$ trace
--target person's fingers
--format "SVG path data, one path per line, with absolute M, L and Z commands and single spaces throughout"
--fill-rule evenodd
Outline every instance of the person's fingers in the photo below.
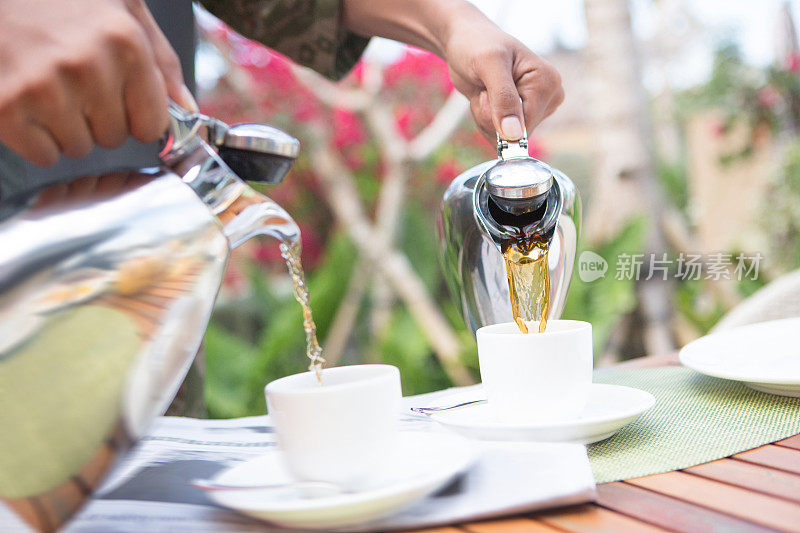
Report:
M 94 141 L 89 127 L 82 113 L 73 108 L 73 110 L 55 116 L 53 122 L 49 124 L 48 128 L 65 156 L 72 158 L 82 158 L 88 155 L 94 147 Z
M 150 42 L 156 63 L 165 81 L 168 96 L 179 105 L 189 111 L 195 112 L 199 111 L 198 106 L 193 96 L 185 84 L 180 61 L 176 53 L 143 1 L 139 0 L 130 7 L 131 12 L 141 24 Z
M 502 138 L 508 140 L 517 140 L 523 137 L 523 110 L 519 92 L 512 74 L 512 57 L 507 49 L 503 48 L 496 51 L 485 52 L 485 56 L 476 69 L 487 90 L 493 125 Z
M 59 146 L 49 131 L 30 121 L 16 123 L 10 127 L 0 126 L 0 141 L 17 154 L 39 166 L 51 166 L 59 160 L 60 154 Z M 6 132 L 14 132 L 10 135 L 4 133 Z
M 31 117 L 41 129 L 46 129 L 55 140 L 62 154 L 72 158 L 82 158 L 90 153 L 94 145 L 93 138 L 80 106 L 71 97 L 64 84 L 55 83 L 48 99 L 48 104 L 42 103 L 34 108 L 39 114 Z
M 554 112 L 557 107 L 563 102 L 564 96 L 560 75 L 554 68 L 544 61 L 537 67 L 526 72 L 518 81 L 518 87 L 523 101 L 526 123 L 529 131 L 533 130 L 541 121 Z
M 106 54 L 99 60 L 101 64 L 91 86 L 84 87 L 87 96 L 83 111 L 94 141 L 98 146 L 108 149 L 117 148 L 125 142 L 129 135 L 129 127 L 126 112 L 121 76 L 118 70 L 118 66 L 110 54 Z
M 165 82 L 159 71 L 149 65 L 141 65 L 133 69 L 124 89 L 124 97 L 128 122 L 131 136 L 144 143 L 154 142 L 161 138 L 168 126 L 167 97 Z
M 23 93 L 10 105 L 0 113 L 0 122 L 5 138 L 1 139 L 13 150 L 38 165 L 47 166 L 54 164 L 62 154 L 77 158 L 87 155 L 93 147 L 92 138 L 78 105 L 73 101 L 72 94 L 66 90 L 70 83 L 63 78 L 59 74 L 28 83 Z
M 475 121 L 482 135 L 493 145 L 496 143 L 496 139 L 497 131 L 494 125 L 491 109 L 486 91 L 482 91 L 470 99 L 470 108 Z
M 167 96 L 165 81 L 155 62 L 153 52 L 146 34 L 139 24 L 132 22 L 129 28 L 121 29 L 117 54 L 127 71 L 122 91 L 129 131 L 134 138 L 145 143 L 154 142 L 162 136 L 168 125 Z

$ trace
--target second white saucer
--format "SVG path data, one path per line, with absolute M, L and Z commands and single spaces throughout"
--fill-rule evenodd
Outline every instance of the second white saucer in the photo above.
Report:
M 591 443 L 606 439 L 614 434 L 656 403 L 655 398 L 648 392 L 629 387 L 603 384 L 592 384 L 589 401 L 580 415 L 575 418 L 543 423 L 508 424 L 496 420 L 494 413 L 488 404 L 482 403 L 433 413 L 429 415 L 433 420 L 454 431 L 468 437 L 485 440 Z M 428 407 L 451 405 L 482 399 L 483 391 L 469 391 L 437 399 L 436 403 Z

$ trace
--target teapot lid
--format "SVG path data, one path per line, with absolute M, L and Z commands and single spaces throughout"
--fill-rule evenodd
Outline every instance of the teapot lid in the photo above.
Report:
M 287 133 L 277 128 L 261 124 L 238 124 L 227 128 L 224 133 L 224 137 L 221 144 L 226 147 L 295 159 L 299 155 L 300 147 L 299 141 Z
M 528 155 L 528 141 L 526 132 L 518 142 L 502 140 L 498 137 L 498 162 L 485 172 L 485 181 L 488 192 L 492 197 L 510 200 L 521 200 L 537 197 L 550 190 L 554 179 L 552 171 L 549 166 Z

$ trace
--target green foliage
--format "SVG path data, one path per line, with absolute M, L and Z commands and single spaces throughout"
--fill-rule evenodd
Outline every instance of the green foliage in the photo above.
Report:
M 248 415 L 247 406 L 253 402 L 252 391 L 249 385 L 258 353 L 257 348 L 238 336 L 230 333 L 212 321 L 208 327 L 204 341 L 204 349 L 206 362 L 205 401 L 210 417 L 215 418 L 226 418 Z
M 684 109 L 691 110 L 702 109 L 710 107 L 724 108 L 732 111 L 742 108 L 742 92 L 757 82 L 753 79 L 757 75 L 756 71 L 745 63 L 738 45 L 732 42 L 723 42 L 717 48 L 714 55 L 712 70 L 709 81 L 698 89 L 690 91 L 683 95 L 681 101 Z
M 685 213 L 688 206 L 689 200 L 688 179 L 686 165 L 682 162 L 670 163 L 663 161 L 659 161 L 657 169 L 657 176 L 660 182 L 662 188 L 673 205 L 678 208 L 681 212 Z
M 761 209 L 762 215 L 761 220 L 769 239 L 769 260 L 772 271 L 786 272 L 800 267 L 800 139 L 795 139 L 793 143 L 787 148 L 783 165 L 777 177 L 772 183 Z
M 615 278 L 615 266 L 618 255 L 641 253 L 647 224 L 645 219 L 639 218 L 631 221 L 616 236 L 592 251 L 603 257 L 609 266 L 605 276 L 590 282 L 583 282 L 578 275 L 577 263 L 573 276 L 563 315 L 565 319 L 585 320 L 592 323 L 593 331 L 594 351 L 597 356 L 601 353 L 613 328 L 623 316 L 633 310 L 636 304 L 634 284 L 632 280 L 619 280 Z
M 703 280 L 686 280 L 677 284 L 675 295 L 675 306 L 679 313 L 702 334 L 706 333 L 726 314 L 726 308 L 705 290 Z
M 410 199 L 404 213 L 400 243 L 401 248 L 408 258 L 415 271 L 431 293 L 435 294 L 441 290 L 442 276 L 438 256 L 439 245 L 435 231 L 435 220 L 430 211 L 426 211 L 423 205 Z
M 446 388 L 451 385 L 441 366 L 436 360 L 427 339 L 413 318 L 404 307 L 397 306 L 394 310 L 389 324 L 375 340 L 375 349 L 380 355 L 382 362 L 398 366 L 401 370 L 403 389 L 404 395 L 415 394 Z
M 731 164 L 742 158 L 749 157 L 754 151 L 759 138 L 769 131 L 778 132 L 786 129 L 795 135 L 800 128 L 800 56 L 795 52 L 785 59 L 787 63 L 781 67 L 773 66 L 766 69 L 759 69 L 747 64 L 743 59 L 741 52 L 735 44 L 723 43 L 715 52 L 712 74 L 708 82 L 697 89 L 687 91 L 678 98 L 680 113 L 684 118 L 701 109 L 717 109 L 724 115 L 719 134 L 724 135 L 735 123 L 744 124 L 749 130 L 748 139 L 740 146 L 733 146 L 730 152 L 721 157 L 722 164 Z

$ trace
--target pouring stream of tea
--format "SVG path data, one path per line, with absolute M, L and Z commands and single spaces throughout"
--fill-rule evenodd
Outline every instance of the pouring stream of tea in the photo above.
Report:
M 242 185 L 239 196 L 217 215 L 225 226 L 229 238 L 246 240 L 255 234 L 270 235 L 280 240 L 280 250 L 293 282 L 295 299 L 300 303 L 303 314 L 303 323 L 307 344 L 307 355 L 310 361 L 309 370 L 315 372 L 317 379 L 321 384 L 321 370 L 325 362 L 316 334 L 316 328 L 309 302 L 309 294 L 300 258 L 301 248 L 299 231 L 290 216 L 273 202 L 250 188 Z
M 322 358 L 322 350 L 317 340 L 316 327 L 310 306 L 309 293 L 305 280 L 300 258 L 300 244 L 299 240 L 293 243 L 282 242 L 280 246 L 281 254 L 285 261 L 294 285 L 294 296 L 301 306 L 303 313 L 303 324 L 306 336 L 307 354 L 310 361 L 309 370 L 315 372 L 318 382 L 322 383 L 321 371 L 326 359 Z
M 539 320 L 538 333 L 544 332 L 547 324 L 547 316 L 549 308 L 550 286 L 548 259 L 548 243 L 544 241 L 535 241 L 529 244 L 522 241 L 507 242 L 503 255 L 505 260 L 513 318 L 522 333 L 530 333 L 525 320 Z

